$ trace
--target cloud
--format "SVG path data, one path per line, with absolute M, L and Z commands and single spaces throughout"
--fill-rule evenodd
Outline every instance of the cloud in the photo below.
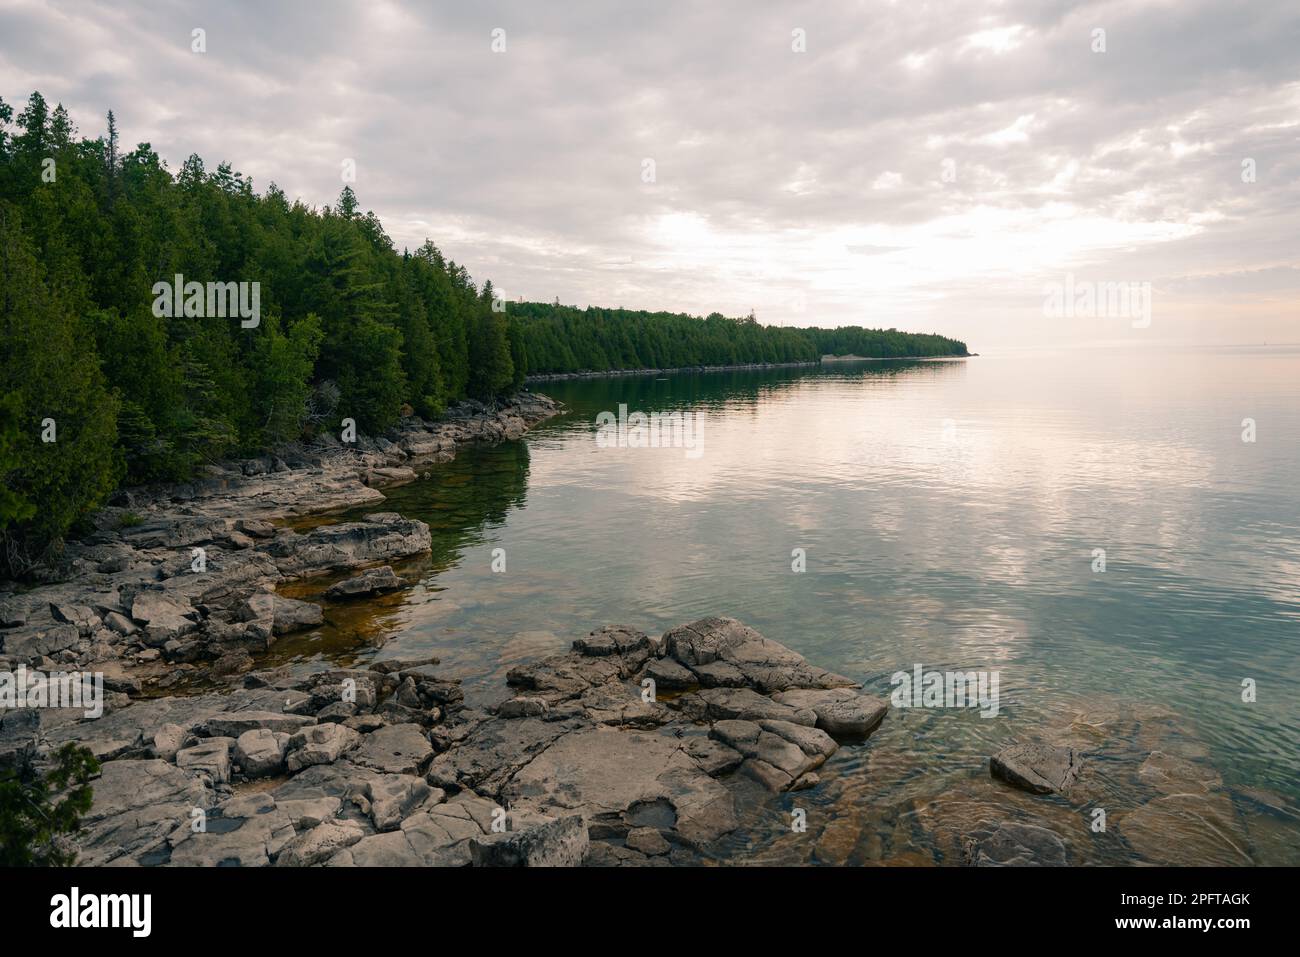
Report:
M 319 206 L 338 196 L 341 162 L 355 159 L 361 204 L 378 212 L 399 247 L 433 238 L 448 254 L 514 297 L 738 314 L 754 309 L 763 322 L 871 324 L 950 332 L 977 344 L 1042 334 L 1041 286 L 1069 271 L 1098 281 L 1146 281 L 1178 303 L 1147 335 L 1298 340 L 1300 158 L 1300 19 L 1291 0 L 1261 0 L 1244 10 L 1208 0 L 1044 4 L 1022 0 L 984 6 L 962 2 L 763 5 L 735 2 L 611 5 L 600 3 L 190 3 L 2 1 L 0 9 L 0 94 L 15 102 L 35 88 L 68 106 L 83 132 L 96 133 L 111 107 L 128 142 L 147 141 L 175 168 L 193 151 Z M 206 30 L 207 53 L 190 52 L 195 28 Z M 1096 28 L 1106 30 L 1106 53 L 1091 51 Z M 505 30 L 506 52 L 491 50 L 495 28 Z M 795 29 L 806 31 L 806 53 L 791 48 Z M 1255 161 L 1255 182 L 1242 182 L 1246 159 Z M 642 178 L 646 158 L 654 160 L 654 181 Z

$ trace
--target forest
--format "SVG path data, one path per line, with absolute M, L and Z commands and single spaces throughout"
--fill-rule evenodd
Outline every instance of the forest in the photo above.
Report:
M 353 419 L 362 433 L 381 434 L 406 413 L 435 418 L 462 398 L 488 401 L 519 388 L 528 373 L 816 360 L 825 353 L 882 356 L 965 355 L 965 344 L 941 337 L 847 327 L 830 330 L 759 325 L 757 320 L 505 301 L 427 240 L 416 249 L 397 249 L 374 212 L 362 212 L 352 187 L 345 185 L 335 205 L 317 208 L 289 198 L 272 182 L 262 192 L 226 162 L 210 169 L 193 154 L 174 173 L 147 142 L 126 150 L 111 111 L 101 135 L 79 136 L 66 109 L 33 92 L 20 110 L 0 99 L 0 316 L 4 345 L 0 382 L 0 574 L 16 574 L 57 547 L 72 527 L 122 485 L 185 480 L 205 463 L 263 451 Z M 182 283 L 212 290 L 212 286 L 242 289 L 255 284 L 256 322 L 205 309 L 202 295 L 160 313 L 157 284 Z
M 894 358 L 967 355 L 966 344 L 943 336 L 868 329 L 852 326 L 829 329 L 760 325 L 752 315 L 737 319 L 713 313 L 703 318 L 674 313 L 591 307 L 585 308 L 530 302 L 512 302 L 507 305 L 512 318 L 522 328 L 522 349 L 529 374 L 652 368 L 665 369 L 691 366 L 815 361 L 824 355 Z

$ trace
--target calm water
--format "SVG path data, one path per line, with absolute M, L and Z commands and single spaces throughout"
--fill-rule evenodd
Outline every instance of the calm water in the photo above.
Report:
M 720 853 L 739 860 L 846 863 L 952 863 L 964 839 L 1010 817 L 1060 832 L 1081 862 L 1300 863 L 1300 669 L 1295 656 L 1300 616 L 1300 349 L 1208 350 L 992 354 L 958 362 L 844 364 L 815 369 L 550 383 L 540 387 L 571 409 L 517 443 L 464 452 L 430 479 L 390 493 L 391 507 L 432 525 L 434 554 L 403 569 L 423 584 L 381 603 L 330 613 L 334 626 L 284 648 L 304 661 L 366 636 L 395 635 L 377 655 L 437 653 L 474 700 L 498 700 L 509 665 L 559 650 L 598 624 L 621 621 L 653 633 L 707 614 L 731 615 L 884 696 L 895 670 L 998 670 L 1002 709 L 995 719 L 957 710 L 894 710 L 867 744 L 842 749 L 824 769 L 819 789 L 745 807 L 747 825 Z M 1097 750 L 1089 783 L 1070 799 L 1024 796 L 988 779 L 987 757 L 1005 743 L 1042 736 Z M 702 454 L 692 459 L 681 449 L 601 449 L 595 441 L 594 416 L 622 403 L 634 411 L 694 411 L 703 415 Z M 1191 761 L 1196 777 L 1221 775 L 1221 790 L 1176 780 L 1157 789 L 1136 770 L 1153 749 Z M 787 812 L 796 805 L 808 811 L 808 834 L 791 834 Z M 1123 818 L 1153 798 L 1190 792 L 1196 797 L 1164 800 L 1125 825 Z M 1258 682 L 1257 702 L 1241 701 L 1245 678 Z M 795 548 L 806 550 L 806 573 L 790 570 Z M 1089 827 L 1097 807 L 1110 818 L 1105 833 Z M 490 570 L 495 548 L 505 549 L 506 573 Z M 1242 441 L 1244 418 L 1256 422 L 1256 442 Z M 1106 571 L 1094 572 L 1094 549 L 1105 549 Z

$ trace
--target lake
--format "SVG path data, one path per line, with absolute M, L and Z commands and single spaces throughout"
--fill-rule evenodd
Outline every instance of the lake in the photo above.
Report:
M 705 615 L 730 615 L 885 697 L 896 671 L 996 671 L 1000 698 L 996 717 L 968 708 L 894 708 L 867 743 L 843 747 L 821 771 L 821 787 L 746 807 L 747 823 L 717 854 L 736 861 L 919 864 L 957 862 L 970 830 L 1006 818 L 1049 827 L 1086 863 L 1300 863 L 1300 667 L 1295 656 L 1300 614 L 1300 349 L 1247 347 L 1007 352 L 954 361 L 838 363 L 812 368 L 563 381 L 536 385 L 571 410 L 515 443 L 468 450 L 418 483 L 391 490 L 388 507 L 432 526 L 434 553 L 399 570 L 421 584 L 405 593 L 330 614 L 332 626 L 284 644 L 279 653 L 312 668 L 324 658 L 437 654 L 474 703 L 500 700 L 508 667 L 559 650 L 601 623 L 627 623 L 652 634 Z M 1071 799 L 1025 795 L 989 778 L 988 757 L 1006 743 L 1042 737 L 1092 750 L 1090 783 Z M 600 447 L 595 418 L 622 406 L 633 412 L 698 414 L 696 449 Z M 806 814 L 807 832 L 789 828 L 794 807 Z

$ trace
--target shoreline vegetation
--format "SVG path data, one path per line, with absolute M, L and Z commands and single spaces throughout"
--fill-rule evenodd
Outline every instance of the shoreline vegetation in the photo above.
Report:
M 817 361 L 826 353 L 916 357 L 967 354 L 965 343 L 940 336 L 858 328 L 810 329 L 763 325 L 755 319 L 505 301 L 488 280 L 478 281 L 429 241 L 400 250 L 347 184 L 334 205 L 317 208 L 290 198 L 272 182 L 262 192 L 225 162 L 212 169 L 192 154 L 173 172 L 147 142 L 128 150 L 110 111 L 102 135 L 79 137 L 67 110 L 34 92 L 19 111 L 0 99 L 0 323 L 5 345 L 0 380 L 0 577 L 21 577 L 58 556 L 64 537 L 86 532 L 88 517 L 121 487 L 186 482 L 226 459 L 264 455 L 283 445 L 347 433 L 380 436 L 411 414 L 434 422 L 466 399 L 493 405 L 514 393 L 529 376 Z

